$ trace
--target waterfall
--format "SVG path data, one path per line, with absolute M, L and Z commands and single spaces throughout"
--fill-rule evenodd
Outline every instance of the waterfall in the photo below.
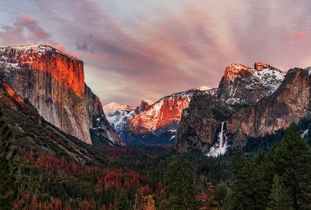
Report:
M 227 122 L 221 122 L 221 126 L 220 131 L 218 134 L 218 142 L 213 145 L 210 149 L 210 150 L 206 155 L 208 156 L 217 157 L 225 154 L 228 146 L 226 140 L 225 127 L 225 123 Z
M 223 148 L 224 146 L 224 126 L 225 122 L 221 122 L 221 130 L 219 134 L 219 148 Z

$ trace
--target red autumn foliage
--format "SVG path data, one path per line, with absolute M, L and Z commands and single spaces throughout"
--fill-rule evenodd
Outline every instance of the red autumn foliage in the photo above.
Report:
M 157 156 L 155 155 L 150 155 L 147 157 L 151 160 L 156 160 L 157 158 Z
M 13 209 L 19 210 L 22 209 L 29 210 L 27 209 L 44 210 L 72 210 L 72 207 L 69 205 L 62 203 L 63 202 L 59 199 L 52 197 L 50 199 L 43 202 L 38 201 L 37 195 L 28 194 L 24 194 L 23 197 L 14 204 Z
M 145 181 L 144 177 L 138 173 L 134 171 L 126 171 L 122 169 L 106 169 L 102 172 L 104 172 L 101 177 L 99 177 L 97 181 L 97 185 L 104 187 L 106 189 L 111 188 L 118 189 L 118 190 L 122 188 L 129 189 L 137 186 L 141 183 Z
M 34 155 L 34 152 L 31 150 L 27 152 L 29 153 L 26 154 L 26 157 L 29 162 L 29 163 L 33 164 L 37 163 L 36 162 Z
M 156 197 L 159 203 L 160 202 L 165 198 L 165 192 L 164 187 L 162 182 L 160 181 L 157 186 L 156 193 Z
M 145 185 L 143 186 L 138 189 L 143 196 L 147 196 L 147 195 L 151 194 L 152 190 L 149 186 L 150 185 Z
M 140 151 L 144 150 L 141 148 L 132 148 L 128 147 L 126 148 L 106 148 L 102 149 L 105 153 L 106 154 L 111 157 L 111 156 L 113 157 L 117 157 L 129 155 L 131 152 Z
M 65 175 L 75 174 L 79 172 L 80 168 L 76 163 L 72 162 L 68 162 L 63 158 L 58 158 L 53 156 L 49 156 L 41 154 L 40 154 L 36 162 L 40 169 L 51 172 L 56 173 L 67 174 Z
M 94 201 L 89 201 L 83 200 L 85 201 L 81 201 L 79 204 L 79 209 L 84 210 L 94 210 L 96 209 L 96 205 Z
M 29 162 L 36 163 L 39 168 L 45 172 L 49 172 L 56 173 L 63 176 L 71 177 L 75 176 L 86 175 L 94 173 L 98 176 L 97 181 L 97 186 L 101 186 L 106 189 L 111 188 L 119 190 L 122 189 L 128 189 L 136 187 L 145 181 L 145 178 L 140 174 L 138 172 L 121 169 L 109 168 L 102 168 L 87 166 L 79 165 L 74 162 L 69 162 L 62 158 L 58 158 L 54 156 L 48 155 L 40 154 L 36 161 L 31 151 L 26 156 Z

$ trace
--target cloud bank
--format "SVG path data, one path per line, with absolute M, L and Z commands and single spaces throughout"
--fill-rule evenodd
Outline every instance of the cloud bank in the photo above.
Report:
M 88 83 L 106 104 L 113 101 L 134 105 L 138 104 L 141 99 L 149 99 L 156 100 L 163 96 L 171 93 L 205 85 L 216 87 L 226 66 L 231 63 L 241 63 L 249 65 L 256 61 L 263 61 L 285 70 L 295 66 L 305 67 L 311 64 L 310 52 L 311 16 L 308 9 L 311 5 L 311 1 L 305 0 L 298 1 L 292 0 L 264 0 L 259 3 L 249 0 L 236 0 L 232 1 L 220 0 L 194 0 L 190 2 L 183 0 L 173 0 L 169 2 L 162 0 L 133 0 L 129 1 L 97 0 L 60 0 L 56 2 L 31 0 L 22 8 L 15 8 L 14 13 L 7 13 L 7 18 L 11 19 L 11 23 L 1 23 L 0 40 L 0 45 L 23 44 L 43 42 L 61 45 L 84 61 L 86 65 L 85 70 Z M 15 0 L 1 6 L 7 8 L 12 7 Z

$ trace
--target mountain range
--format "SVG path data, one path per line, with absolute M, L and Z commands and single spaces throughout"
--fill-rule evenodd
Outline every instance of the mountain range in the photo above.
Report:
M 142 100 L 139 106 L 120 105 L 113 103 L 102 106 L 100 100 L 85 83 L 83 62 L 48 45 L 35 45 L 0 48 L 0 76 L 3 93 L 3 99 L 10 95 L 10 100 L 3 101 L 15 112 L 19 112 L 25 103 L 40 119 L 39 123 L 45 122 L 64 135 L 68 135 L 85 143 L 97 147 L 112 147 L 130 145 L 150 146 L 175 145 L 179 152 L 184 152 L 194 149 L 201 150 L 209 156 L 216 156 L 225 153 L 228 147 L 245 146 L 250 136 L 255 138 L 274 133 L 281 129 L 288 127 L 292 122 L 298 122 L 310 115 L 310 74 L 311 68 L 302 69 L 298 68 L 291 69 L 286 72 L 265 63 L 256 62 L 252 68 L 241 64 L 232 64 L 226 67 L 224 74 L 217 88 L 211 88 L 204 86 L 165 96 L 154 102 L 150 100 Z M 19 110 L 14 106 L 18 104 Z

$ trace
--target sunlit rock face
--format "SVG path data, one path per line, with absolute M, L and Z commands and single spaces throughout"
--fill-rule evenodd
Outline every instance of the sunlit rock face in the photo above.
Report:
M 166 96 L 155 102 L 148 100 L 142 100 L 141 104 L 134 109 L 128 106 L 120 105 L 113 103 L 105 105 L 105 110 L 115 110 L 108 113 L 108 119 L 110 123 L 117 131 L 121 137 L 127 144 L 138 145 L 174 145 L 176 142 L 176 131 L 180 121 L 181 115 L 183 110 L 188 107 L 192 95 L 196 92 L 205 92 L 208 88 L 207 86 L 203 88 L 199 88 L 177 93 Z
M 37 70 L 43 71 L 48 73 L 61 84 L 65 87 L 71 89 L 76 95 L 80 97 L 84 97 L 84 75 L 83 62 L 70 56 L 66 55 L 55 49 L 47 45 L 32 45 L 28 46 L 14 47 L 5 48 L 1 51 L 11 59 L 17 62 L 22 64 L 26 64 L 30 67 Z
M 264 135 L 268 133 L 273 133 L 280 128 L 287 127 L 291 123 L 298 120 L 307 113 L 306 109 L 309 98 L 309 85 L 308 87 L 309 76 L 306 70 L 292 70 L 286 73 L 276 68 L 264 63 L 256 62 L 253 68 L 242 65 L 231 65 L 226 68 L 224 77 L 223 77 L 215 94 L 206 93 L 195 94 L 192 98 L 188 109 L 185 109 L 182 115 L 180 125 L 177 132 L 177 148 L 181 153 L 193 149 L 199 149 L 208 153 L 213 146 L 214 151 L 222 151 L 223 148 L 216 148 L 215 145 L 219 145 L 219 134 L 222 130 L 222 140 L 229 141 L 234 145 L 243 146 L 247 137 L 255 137 Z M 223 145 L 229 142 L 222 142 Z M 234 74 L 227 73 L 232 71 Z
M 130 128 L 134 133 L 138 135 L 154 131 L 158 129 L 174 123 L 178 123 L 180 119 L 183 109 L 188 107 L 191 98 L 187 95 L 177 95 L 169 97 L 162 99 L 156 103 L 150 106 L 145 110 L 139 113 L 132 118 L 129 123 Z
M 225 82 L 230 81 L 236 78 L 236 77 L 243 76 L 243 75 L 251 73 L 254 70 L 250 67 L 246 66 L 242 64 L 232 64 L 228 66 L 227 65 L 223 78 Z
M 17 110 L 17 108 L 18 106 L 22 108 L 29 108 L 29 105 L 28 105 L 24 102 L 23 98 L 18 95 L 11 87 L 6 84 L 2 82 L 0 82 L 0 100 L 2 101 L 13 110 Z
M 83 62 L 70 56 L 66 55 L 52 47 L 45 45 L 31 45 L 33 46 L 9 47 L 0 48 L 0 67 L 2 79 L 8 84 L 20 95 L 31 103 L 45 119 L 65 132 L 78 138 L 92 145 L 90 132 L 90 128 L 93 128 L 93 115 L 101 115 L 105 118 L 100 101 L 88 88 L 84 82 L 84 75 Z M 109 131 L 105 137 L 107 138 L 110 133 L 111 141 L 119 142 L 119 139 L 111 127 L 107 127 Z

